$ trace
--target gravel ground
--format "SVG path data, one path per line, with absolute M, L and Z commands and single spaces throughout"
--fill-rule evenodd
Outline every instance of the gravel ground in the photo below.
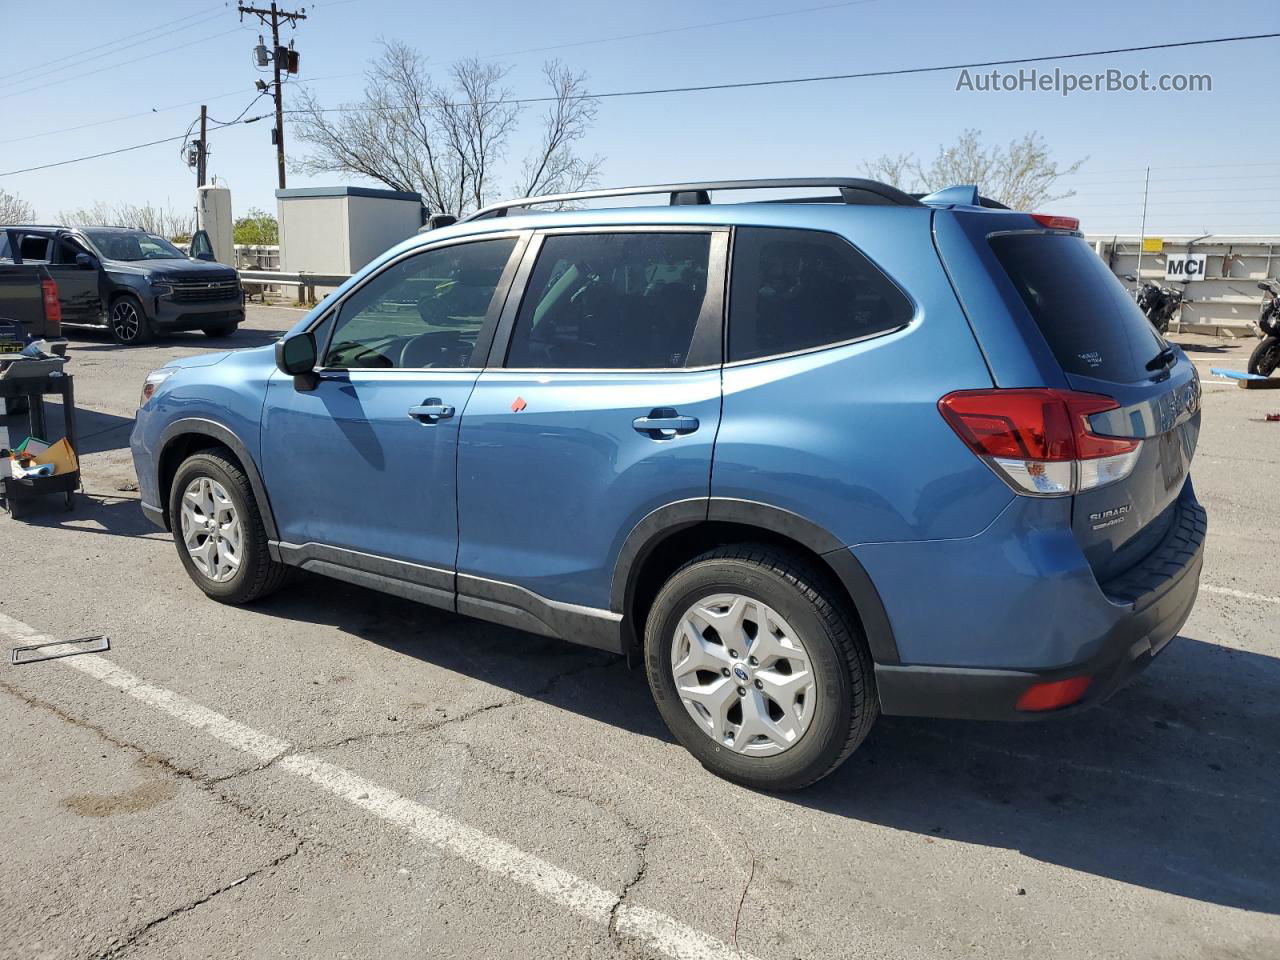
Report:
M 1206 378 L 1204 428 L 1193 475 L 1211 521 L 1201 597 L 1185 629 L 1147 673 L 1105 706 L 1055 723 L 1016 725 L 885 719 L 842 770 L 815 788 L 788 797 L 754 794 L 710 777 L 665 733 L 641 675 L 616 658 L 305 575 L 270 601 L 243 610 L 208 602 L 182 573 L 170 537 L 146 524 L 138 509 L 127 440 L 142 376 L 172 356 L 269 342 L 300 313 L 254 306 L 247 326 L 224 342 L 186 334 L 127 350 L 91 334 L 73 340 L 86 492 L 71 514 L 51 507 L 20 522 L 0 517 L 0 636 L 9 647 L 29 630 L 59 639 L 109 633 L 110 653 L 0 670 L 0 718 L 9 746 L 0 762 L 0 957 L 613 957 L 906 958 L 975 957 L 1275 958 L 1280 955 L 1280 709 L 1280 582 L 1274 561 L 1280 427 L 1263 416 L 1280 409 L 1280 392 L 1243 391 L 1209 376 L 1209 366 L 1242 368 L 1251 342 L 1182 337 Z

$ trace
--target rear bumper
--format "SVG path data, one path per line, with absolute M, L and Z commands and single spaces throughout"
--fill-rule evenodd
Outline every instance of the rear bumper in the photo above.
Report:
M 1071 712 L 1106 700 L 1150 664 L 1182 627 L 1195 604 L 1203 562 L 1206 516 L 1188 484 L 1180 498 L 1178 518 L 1160 546 L 1145 560 L 1121 578 L 1095 588 L 1092 606 L 1106 609 L 1089 609 L 1089 597 L 1079 595 L 1073 621 L 1079 624 L 1081 648 L 1089 652 L 1083 657 L 1051 666 L 1024 665 L 1012 669 L 971 666 L 877 664 L 875 670 L 882 712 L 892 715 L 977 719 L 1026 720 Z M 1034 685 L 1081 676 L 1092 678 L 1083 698 L 1065 707 L 1051 711 L 1020 711 L 1016 706 L 1022 694 Z M 1028 644 L 1034 644 L 1035 620 L 1020 625 Z M 1093 626 L 1106 615 L 1110 625 L 1099 635 L 1093 634 Z

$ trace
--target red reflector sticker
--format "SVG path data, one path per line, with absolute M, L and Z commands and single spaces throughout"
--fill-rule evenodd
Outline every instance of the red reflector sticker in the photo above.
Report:
M 1059 709 L 1078 702 L 1084 695 L 1093 679 L 1089 676 L 1079 676 L 1058 681 L 1039 683 L 1027 688 L 1019 698 L 1016 705 L 1019 711 L 1043 711 Z
M 518 395 L 511 404 L 511 409 L 513 413 L 518 413 L 526 409 L 527 405 L 525 400 Z

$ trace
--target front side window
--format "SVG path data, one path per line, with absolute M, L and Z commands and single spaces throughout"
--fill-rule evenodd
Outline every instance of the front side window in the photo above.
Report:
M 686 363 L 697 323 L 708 294 L 707 278 L 711 244 L 710 233 L 630 232 L 551 235 L 544 240 L 517 316 L 506 363 L 509 368 L 564 369 L 660 369 L 681 367 Z
M 907 325 L 914 311 L 906 296 L 869 260 L 843 238 L 820 231 L 739 227 L 734 240 L 729 323 L 728 360 L 740 361 L 822 347 L 882 333 Z
M 157 260 L 187 259 L 185 254 L 164 238 L 142 231 L 89 229 L 84 231 L 85 235 L 106 260 L 131 262 Z
M 341 304 L 323 366 L 334 368 L 459 368 L 471 366 L 476 342 L 488 314 L 505 267 L 518 241 L 510 236 L 429 250 L 394 263 L 360 287 Z

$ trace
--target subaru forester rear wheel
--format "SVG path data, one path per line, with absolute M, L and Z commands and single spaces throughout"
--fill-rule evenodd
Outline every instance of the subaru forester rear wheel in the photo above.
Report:
M 673 735 L 711 771 L 733 781 L 759 789 L 782 790 L 802 788 L 833 771 L 864 738 L 878 714 L 870 657 L 856 621 L 845 609 L 828 576 L 799 559 L 767 546 L 720 547 L 691 561 L 670 578 L 654 602 L 646 627 L 646 666 L 656 702 Z

